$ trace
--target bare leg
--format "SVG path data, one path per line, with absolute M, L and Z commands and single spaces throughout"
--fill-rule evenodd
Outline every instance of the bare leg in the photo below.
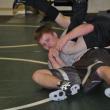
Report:
M 64 67 L 63 69 L 60 69 L 56 71 L 53 68 L 53 73 L 52 70 L 44 69 L 36 71 L 34 73 L 32 77 L 33 80 L 40 85 L 46 88 L 51 89 L 57 89 L 59 90 L 54 90 L 56 91 L 50 93 L 49 96 L 50 99 L 56 101 L 58 101 L 63 100 L 67 98 L 67 96 L 72 95 L 73 95 L 77 94 L 80 88 L 80 82 L 81 82 L 79 78 L 76 70 L 73 69 L 75 68 L 68 67 L 70 68 L 65 67 L 65 69 L 65 71 L 64 70 L 63 71 Z M 72 76 L 73 74 L 73 81 L 70 82 L 69 80 L 63 80 L 64 79 L 69 79 L 69 77 L 68 76 L 71 76 L 72 78 L 71 74 Z M 67 73 L 65 73 L 66 70 L 68 72 L 67 68 L 68 70 L 69 68 L 69 72 L 68 75 L 65 74 Z M 56 77 L 53 75 L 52 74 L 52 73 L 56 74 Z M 62 80 L 58 79 L 57 77 L 61 78 Z M 72 71 L 70 71 L 71 68 Z
M 32 77 L 33 80 L 40 85 L 46 88 L 50 89 L 54 89 L 59 88 L 57 86 L 59 82 L 60 84 L 60 81 L 57 77 L 53 76 L 51 72 L 49 70 L 43 69 L 41 70 L 35 71 Z
M 98 68 L 97 71 L 97 72 L 100 77 L 101 78 L 106 81 L 109 86 L 110 84 L 110 67 L 108 66 L 102 66 Z
M 68 27 L 70 23 L 70 17 L 69 16 L 65 16 L 61 13 L 59 13 L 55 20 L 56 23 L 60 25 L 60 26 L 64 28 L 68 28 Z
M 27 3 L 36 9 L 36 8 L 45 13 L 45 15 L 47 15 L 50 19 L 54 21 L 58 24 L 64 28 L 67 28 L 69 25 L 70 21 L 70 17 L 65 16 L 59 12 L 56 8 L 48 4 L 47 0 L 27 0 Z

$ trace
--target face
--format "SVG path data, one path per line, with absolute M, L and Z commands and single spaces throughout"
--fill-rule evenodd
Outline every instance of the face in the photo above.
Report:
M 48 50 L 56 45 L 58 38 L 57 34 L 55 33 L 51 34 L 53 33 L 47 33 L 43 34 L 39 42 L 43 47 L 44 49 Z

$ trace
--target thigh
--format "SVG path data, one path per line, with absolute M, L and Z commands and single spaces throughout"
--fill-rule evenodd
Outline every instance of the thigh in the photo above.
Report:
M 55 76 L 61 80 L 68 80 L 64 78 L 68 78 L 69 82 L 70 80 L 72 84 L 73 84 L 77 83 L 75 84 L 79 83 L 77 84 L 81 83 L 81 80 L 78 72 L 75 68 L 71 66 L 66 66 L 68 67 L 64 67 L 57 69 L 50 69 L 51 73 Z

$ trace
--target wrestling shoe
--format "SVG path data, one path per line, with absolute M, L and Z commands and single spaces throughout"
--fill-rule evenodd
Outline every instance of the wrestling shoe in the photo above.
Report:
M 20 0 L 15 0 L 13 4 L 13 13 L 14 15 L 21 14 L 25 14 L 25 3 Z
M 87 71 L 87 73 L 84 78 L 82 82 L 83 89 L 85 93 L 87 93 L 93 90 L 97 87 L 102 83 L 102 80 L 98 75 L 96 71 L 98 67 L 99 68 L 101 66 L 103 66 L 105 64 L 101 61 L 96 61 L 96 62 L 88 66 Z
M 17 6 L 17 5 L 21 4 L 24 4 L 25 6 L 26 2 L 25 0 L 14 0 L 13 7 L 14 10 Z
M 59 90 L 57 90 L 53 92 L 52 91 L 49 95 L 50 100 L 57 101 L 59 101 L 67 99 L 67 97 L 73 95 L 77 94 L 80 89 L 80 85 L 78 84 L 70 85 L 72 84 L 68 81 L 61 81 L 61 83 L 59 86 L 58 84 Z

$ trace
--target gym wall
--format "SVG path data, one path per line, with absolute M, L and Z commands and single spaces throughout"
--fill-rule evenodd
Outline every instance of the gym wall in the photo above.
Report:
M 92 13 L 105 10 L 110 9 L 110 0 L 89 0 L 88 12 Z
M 15 0 L 0 0 L 0 15 L 13 15 L 13 10 L 12 9 L 13 1 Z
M 105 10 L 110 9 L 110 0 L 89 0 L 89 5 L 88 12 L 93 13 L 100 11 L 101 11 Z M 13 1 L 15 0 L 0 0 L 0 15 L 12 15 L 13 14 L 12 9 Z M 47 0 L 50 1 L 54 1 L 52 0 Z

